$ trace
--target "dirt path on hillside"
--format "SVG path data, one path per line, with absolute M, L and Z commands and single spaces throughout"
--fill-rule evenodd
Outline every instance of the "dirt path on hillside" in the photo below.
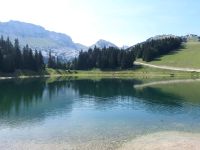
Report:
M 140 62 L 135 61 L 137 62 L 134 62 L 134 64 L 139 65 L 148 66 L 149 67 L 162 69 L 171 70 L 178 71 L 193 72 L 200 72 L 200 69 L 188 68 L 175 67 L 165 66 L 161 66 L 144 63 Z

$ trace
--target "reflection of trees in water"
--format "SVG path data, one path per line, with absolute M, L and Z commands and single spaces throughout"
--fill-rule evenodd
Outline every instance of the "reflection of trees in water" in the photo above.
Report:
M 178 95 L 166 92 L 164 92 L 160 89 L 159 88 L 147 87 L 139 89 L 135 88 L 134 89 L 134 84 L 141 84 L 142 82 L 138 80 L 131 80 L 109 79 L 104 79 L 102 80 L 97 81 L 87 80 L 76 80 L 71 82 L 72 87 L 81 95 L 84 96 L 91 96 L 93 97 L 88 100 L 92 100 L 97 108 L 111 108 L 115 106 L 116 106 L 119 101 L 123 104 L 123 102 L 128 102 L 129 107 L 135 107 L 135 103 L 136 101 L 141 104 L 148 110 L 150 111 L 157 112 L 161 112 L 165 111 L 173 113 L 181 113 L 181 111 L 180 107 L 184 107 L 183 106 L 184 99 Z
M 136 80 L 134 80 L 110 79 L 103 79 L 101 80 L 96 81 L 94 80 L 75 80 L 72 82 L 72 86 L 75 90 L 79 92 L 80 95 L 86 95 L 100 97 L 105 98 L 119 96 L 134 96 L 133 85 L 140 82 Z
M 9 113 L 13 108 L 17 113 L 19 110 L 19 108 L 21 104 L 22 104 L 27 107 L 31 107 L 31 103 L 36 102 L 42 97 L 43 91 L 45 87 L 45 83 L 44 80 L 30 79 L 32 80 L 27 79 L 25 80 L 9 80 L 1 81 L 0 84 L 0 113 L 5 113 L 9 114 Z
M 63 80 L 60 81 L 58 80 L 53 82 L 47 83 L 47 87 L 50 99 L 54 96 L 57 95 L 58 95 L 59 92 L 63 91 L 64 93 L 65 90 L 70 88 L 70 82 L 66 81 L 61 81 Z
M 119 102 L 123 103 L 123 102 L 127 101 L 128 97 L 132 97 L 134 96 L 133 85 L 137 83 L 138 85 L 139 83 L 139 81 L 135 80 L 115 79 L 103 79 L 99 80 L 75 80 L 71 82 L 71 85 L 74 90 L 78 93 L 79 93 L 80 97 L 84 97 L 79 101 L 85 101 L 90 103 L 94 105 L 95 109 L 105 109 L 103 108 L 109 109 L 115 107 Z
M 162 92 L 159 88 L 146 87 L 140 90 L 135 90 L 135 96 L 139 98 L 143 99 L 149 102 L 149 104 L 154 105 L 154 104 L 156 105 L 160 105 L 177 106 L 181 106 L 180 99 L 181 101 L 181 97 L 178 96 L 173 94 L 169 93 Z
M 178 113 L 182 113 L 183 110 L 179 108 L 183 107 L 183 99 L 179 96 L 174 94 L 161 91 L 161 89 L 157 88 L 150 87 L 146 87 L 144 88 L 135 90 L 135 97 L 139 98 L 145 106 L 146 109 L 155 113 L 156 112 L 160 113 L 165 112 L 165 113 L 167 112 L 170 114 Z
M 66 88 L 69 83 L 65 81 L 63 81 L 57 82 L 57 81 L 50 83 L 46 82 L 46 79 L 24 79 L 22 80 L 9 80 L 1 81 L 0 84 L 0 114 L 1 118 L 7 119 L 12 118 L 14 122 L 18 122 L 20 123 L 23 119 L 24 121 L 31 120 L 40 120 L 44 118 L 45 116 L 52 115 L 53 115 L 54 111 L 55 113 L 59 111 L 65 110 L 65 112 L 70 112 L 72 109 L 73 101 L 71 93 L 73 90 L 68 88 L 68 91 Z
M 138 80 L 130 80 L 110 79 L 103 79 L 99 81 L 85 80 L 76 80 L 72 82 L 72 86 L 75 90 L 79 92 L 80 95 L 86 95 L 98 97 L 102 98 L 106 98 L 120 96 L 124 96 L 135 97 L 148 101 L 149 104 L 162 105 L 180 106 L 180 101 L 177 101 L 181 99 L 179 96 L 168 93 L 163 93 L 160 89 L 147 87 L 139 90 L 134 88 L 134 84 L 142 83 Z
M 64 110 L 65 112 L 73 110 L 73 105 L 75 102 L 74 98 L 77 97 L 90 96 L 94 97 L 91 99 L 94 103 L 96 107 L 101 105 L 105 106 L 107 105 L 111 107 L 116 105 L 118 100 L 128 100 L 133 102 L 137 100 L 137 102 L 141 103 L 152 109 L 154 108 L 171 107 L 182 107 L 183 99 L 175 94 L 167 93 L 160 90 L 159 88 L 147 87 L 140 89 L 134 88 L 134 84 L 139 84 L 142 82 L 138 80 L 114 79 L 104 79 L 96 81 L 94 80 L 57 80 L 53 82 L 47 82 L 46 79 L 27 79 L 23 80 L 6 80 L 0 82 L 0 115 L 5 117 L 12 116 L 20 116 L 24 118 L 43 118 L 47 115 L 49 115 L 47 112 Z M 84 99 L 78 99 L 83 101 Z

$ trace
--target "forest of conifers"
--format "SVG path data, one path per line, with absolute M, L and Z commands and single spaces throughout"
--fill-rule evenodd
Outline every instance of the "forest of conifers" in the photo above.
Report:
M 43 70 L 45 67 L 44 61 L 41 52 L 38 52 L 37 50 L 33 53 L 32 49 L 27 46 L 29 45 L 27 45 L 21 49 L 20 48 L 18 39 L 15 39 L 14 43 L 13 45 L 9 38 L 8 37 L 5 41 L 2 35 L 0 41 L 0 42 L 0 71 L 2 72 L 11 73 L 18 69 L 25 70 L 31 70 L 36 71 Z
M 135 45 L 127 49 L 126 50 L 113 47 L 105 48 L 101 49 L 96 47 L 93 49 L 90 48 L 89 50 L 84 52 L 82 50 L 79 54 L 78 58 L 74 58 L 72 65 L 74 69 L 86 70 L 94 68 L 107 69 L 125 69 L 132 68 L 135 60 L 138 58 L 140 58 L 144 61 L 148 62 L 153 60 L 163 55 L 165 55 L 171 52 L 176 50 L 181 46 L 182 40 L 181 38 L 177 37 L 169 37 L 167 38 L 160 39 L 154 40 L 148 40 L 144 42 Z
M 154 59 L 178 49 L 181 45 L 183 39 L 176 37 L 171 37 L 162 39 L 152 40 L 148 40 L 142 43 L 137 44 L 125 50 L 114 47 L 104 48 L 100 49 L 95 46 L 92 50 L 90 47 L 88 51 L 80 51 L 78 57 L 67 63 L 63 62 L 51 55 L 51 51 L 49 54 L 48 60 L 45 65 L 44 58 L 41 51 L 33 50 L 27 45 L 20 49 L 20 45 L 18 39 L 15 39 L 13 45 L 9 38 L 5 39 L 1 35 L 0 44 L 0 72 L 12 73 L 17 70 L 31 70 L 37 72 L 41 72 L 39 71 L 45 70 L 46 67 L 50 68 L 59 69 L 68 69 L 83 70 L 87 70 L 95 68 L 98 68 L 103 70 L 108 69 L 125 69 L 132 68 L 134 63 L 135 59 L 140 58 L 144 61 L 150 61 L 154 60 Z
M 51 52 L 50 51 L 49 56 L 47 64 L 45 64 L 44 58 L 41 52 L 42 51 L 32 50 L 28 45 L 24 46 L 21 50 L 20 45 L 18 39 L 14 39 L 14 45 L 9 38 L 5 39 L 1 35 L 0 42 L 0 72 L 11 73 L 15 72 L 17 70 L 30 70 L 36 72 L 40 72 L 44 70 L 45 70 L 46 66 L 50 68 L 59 69 L 66 69 L 66 64 L 60 61 L 53 56 L 51 56 Z

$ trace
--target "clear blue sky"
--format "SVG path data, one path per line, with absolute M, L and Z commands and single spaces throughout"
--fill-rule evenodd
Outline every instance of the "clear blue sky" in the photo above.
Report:
M 106 39 L 120 46 L 125 45 L 132 45 L 138 42 L 140 42 L 152 36 L 160 34 L 168 34 L 183 35 L 191 33 L 200 34 L 200 1 L 196 0 L 123 0 L 21 0 L 15 1 L 11 0 L 8 0 L 1 2 L 1 6 L 3 6 L 0 10 L 0 21 L 17 20 L 33 23 L 43 26 L 47 29 L 65 33 L 71 36 L 74 41 L 87 45 L 91 45 L 99 39 Z

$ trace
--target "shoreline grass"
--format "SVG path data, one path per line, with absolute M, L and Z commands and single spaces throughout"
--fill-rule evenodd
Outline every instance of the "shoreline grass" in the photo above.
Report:
M 133 69 L 125 70 L 109 70 L 103 71 L 98 69 L 88 70 L 69 70 L 71 71 L 65 70 L 59 70 L 51 69 L 47 68 L 45 71 L 38 73 L 33 72 L 29 71 L 18 71 L 13 74 L 0 74 L 0 79 L 20 78 L 30 78 L 49 77 L 57 77 L 61 76 L 65 77 L 87 78 L 135 78 L 162 78 L 166 77 L 175 78 L 198 78 L 200 77 L 200 73 L 195 72 L 191 72 L 177 71 L 169 70 L 154 68 L 143 66 L 134 66 L 134 68 Z

